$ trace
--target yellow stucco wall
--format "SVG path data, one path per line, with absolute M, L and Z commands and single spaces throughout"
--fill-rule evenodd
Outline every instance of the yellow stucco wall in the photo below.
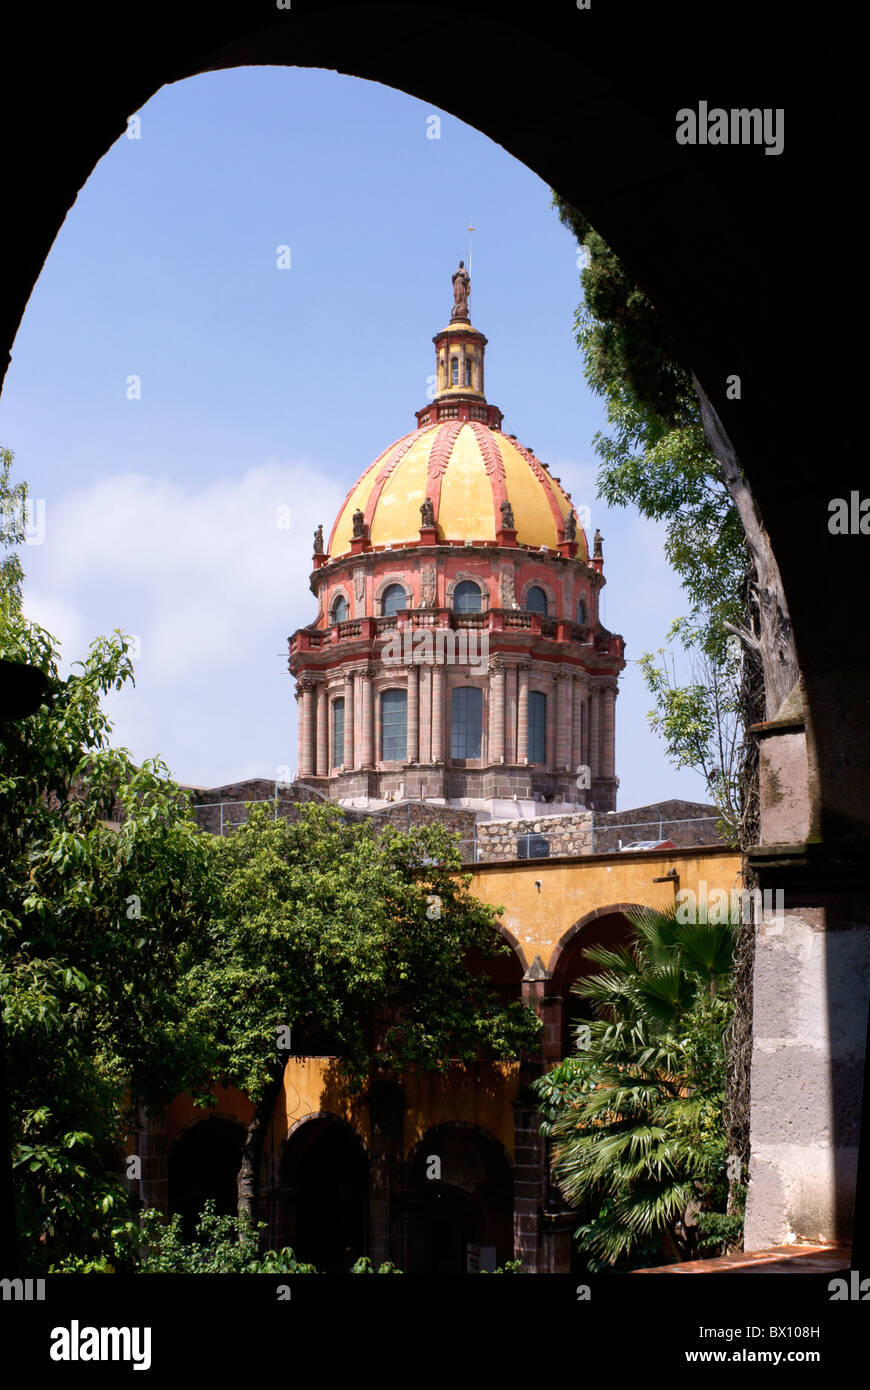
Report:
M 548 970 L 558 941 L 577 923 L 591 913 L 630 904 L 667 908 L 675 902 L 674 882 L 653 883 L 675 867 L 679 875 L 677 887 L 698 893 L 701 880 L 707 884 L 707 890 L 740 888 L 740 855 L 731 851 L 686 851 L 638 852 L 577 858 L 541 860 L 505 865 L 483 864 L 471 867 L 470 891 L 482 901 L 506 908 L 500 922 L 518 941 L 529 964 L 537 953 Z
M 740 888 L 740 856 L 730 851 L 692 850 L 622 854 L 501 865 L 485 864 L 472 867 L 470 891 L 485 902 L 506 907 L 501 922 L 520 944 L 527 964 L 538 954 L 548 969 L 559 941 L 583 918 L 628 904 L 667 907 L 675 902 L 674 882 L 653 883 L 675 867 L 679 875 L 678 887 L 698 893 L 702 882 L 707 890 Z M 405 1078 L 406 1102 L 403 1143 L 406 1156 L 430 1128 L 446 1122 L 472 1124 L 495 1136 L 512 1156 L 514 1147 L 512 1103 L 518 1092 L 518 1067 L 514 1064 L 482 1064 L 473 1068 L 455 1068 L 445 1075 L 413 1075 Z M 290 1058 L 285 1071 L 283 1089 L 275 1105 L 267 1143 L 276 1152 L 295 1124 L 313 1114 L 327 1113 L 346 1120 L 369 1146 L 369 1109 L 364 1100 L 350 1097 L 334 1080 L 328 1058 Z M 253 1108 L 243 1095 L 230 1089 L 216 1089 L 217 1108 L 210 1112 L 197 1110 L 188 1096 L 178 1097 L 167 1110 L 167 1129 L 170 1146 L 187 1127 L 210 1114 L 231 1115 L 247 1124 Z

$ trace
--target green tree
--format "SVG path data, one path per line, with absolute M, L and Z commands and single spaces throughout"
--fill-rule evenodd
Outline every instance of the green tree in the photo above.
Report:
M 592 1269 L 610 1268 L 634 1258 L 683 1258 L 694 1249 L 696 1227 L 704 1229 L 706 1213 L 724 1205 L 728 1192 L 727 1141 L 722 1115 L 725 1071 L 723 1033 L 731 1014 L 730 975 L 734 936 L 730 923 L 678 922 L 674 911 L 642 910 L 627 913 L 637 935 L 630 947 L 591 948 L 584 954 L 602 968 L 601 973 L 578 981 L 572 991 L 591 1001 L 598 1017 L 577 1029 L 578 1051 L 533 1083 L 542 1103 L 543 1132 L 553 1140 L 553 1174 L 564 1197 L 571 1205 L 590 1204 L 598 1210 L 576 1233 Z M 741 1223 L 734 1218 L 727 1232 L 733 1237 Z
M 740 671 L 739 703 L 744 724 L 775 716 L 799 675 L 787 603 L 769 537 L 736 454 L 704 390 L 684 360 L 651 301 L 585 217 L 554 194 L 554 204 L 563 223 L 586 249 L 588 262 L 581 275 L 584 299 L 577 311 L 575 326 L 589 384 L 606 402 L 610 433 L 596 435 L 596 447 L 603 464 L 599 477 L 599 495 L 612 505 L 636 505 L 643 516 L 666 523 L 665 551 L 689 598 L 689 618 L 671 630 L 687 650 L 701 650 L 709 665 L 708 676 L 722 688 L 733 684 L 735 663 L 724 658 L 729 633 L 739 640 L 746 658 Z M 738 827 L 742 846 L 757 839 L 753 816 L 743 817 Z M 751 753 L 746 775 L 752 782 L 756 767 Z M 722 779 L 715 780 L 710 792 L 716 796 Z
M 122 1175 L 124 1137 L 139 1123 L 144 1108 L 164 1103 L 201 1072 L 200 1044 L 184 1011 L 179 981 L 206 942 L 206 928 L 214 912 L 213 844 L 197 831 L 186 799 L 158 761 L 135 767 L 126 751 L 109 748 L 110 725 L 100 699 L 133 678 L 128 639 L 121 634 L 96 640 L 74 674 L 60 678 L 58 643 L 20 611 L 20 566 L 3 567 L 0 612 L 0 657 L 40 668 L 48 678 L 51 697 L 34 715 L 0 725 L 0 855 L 5 866 L 0 886 L 0 973 L 22 1258 L 37 1271 L 70 1254 L 95 1258 L 135 1232 Z M 3 534 L 7 545 L 18 540 L 14 526 Z
M 745 732 L 753 723 L 775 717 L 800 677 L 786 596 L 768 533 L 734 448 L 708 396 L 664 324 L 656 308 L 613 251 L 580 212 L 554 194 L 554 204 L 564 225 L 585 248 L 589 259 L 581 277 L 584 298 L 576 313 L 576 333 L 590 385 L 605 401 L 610 429 L 595 440 L 602 459 L 598 494 L 613 505 L 636 505 L 642 515 L 665 523 L 665 552 L 680 578 L 689 602 L 689 614 L 673 623 L 669 634 L 694 669 L 688 682 L 677 682 L 672 661 L 642 656 L 642 670 L 656 702 L 651 716 L 677 766 L 692 765 L 702 772 L 730 835 L 744 851 L 760 839 L 760 809 L 757 741 Z M 754 923 L 741 923 L 735 967 L 726 1105 L 731 1151 L 749 1161 L 749 1094 Z M 744 863 L 744 883 L 751 888 L 757 880 Z
M 471 951 L 493 956 L 509 949 L 496 934 L 496 911 L 471 896 L 454 840 L 441 826 L 376 833 L 369 821 L 351 821 L 333 804 L 300 806 L 298 820 L 273 819 L 255 807 L 245 825 L 217 843 L 222 859 L 222 914 L 212 927 L 209 951 L 187 976 L 192 1026 L 213 1039 L 214 1055 L 198 1092 L 200 1103 L 209 1103 L 208 1081 L 237 1086 L 254 1104 L 239 1176 L 239 1212 L 253 1213 L 256 1177 L 265 1129 L 281 1085 L 289 1050 L 304 1051 L 306 1037 L 318 1036 L 321 1050 L 332 1055 L 335 1078 L 353 1093 L 413 1070 L 444 1071 L 452 1062 L 471 1063 L 483 1053 L 509 1059 L 532 1046 L 541 1028 L 536 1014 L 516 1001 L 503 1005 L 490 982 L 467 963 Z

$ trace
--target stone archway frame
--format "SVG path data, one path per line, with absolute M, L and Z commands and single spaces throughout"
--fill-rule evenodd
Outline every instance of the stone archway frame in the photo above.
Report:
M 218 1124 L 229 1125 L 236 1131 L 239 1142 L 239 1151 L 238 1160 L 240 1169 L 247 1127 L 246 1122 L 233 1112 L 221 1109 L 190 1119 L 176 1134 L 171 1144 L 167 1144 L 165 1152 L 165 1215 L 170 1213 L 170 1166 L 180 1147 L 194 1136 L 200 1137 L 198 1132 L 203 1131 L 201 1138 L 209 1147 L 209 1153 L 213 1158 L 214 1152 L 213 1144 L 207 1133 L 207 1129 L 212 1129 Z
M 471 582 L 477 586 L 481 594 L 482 602 L 481 613 L 485 612 L 492 607 L 492 599 L 487 581 L 478 574 L 460 570 L 448 583 L 445 590 L 445 604 L 452 612 L 455 589 L 463 582 Z
M 857 649 L 850 605 L 832 605 L 818 622 L 818 570 L 835 575 L 841 592 L 861 593 L 866 577 L 863 550 L 831 536 L 825 524 L 831 493 L 847 495 L 855 467 L 845 454 L 826 471 L 817 469 L 829 437 L 828 417 L 801 411 L 801 371 L 787 258 L 801 249 L 791 232 L 814 167 L 788 182 L 786 165 L 771 178 L 764 158 L 703 163 L 701 150 L 686 154 L 672 139 L 678 58 L 664 52 L 653 69 L 647 61 L 655 14 L 633 13 L 616 72 L 605 32 L 590 31 L 588 42 L 577 40 L 575 9 L 532 29 L 507 28 L 503 8 L 486 0 L 462 15 L 465 47 L 493 54 L 468 85 L 443 64 L 441 40 L 456 14 L 437 6 L 343 10 L 337 26 L 332 5 L 271 12 L 270 18 L 218 6 L 167 22 L 158 7 L 142 43 L 128 16 L 118 15 L 121 41 L 129 37 L 129 62 L 116 80 L 102 81 L 93 28 L 60 15 L 44 36 L 40 12 L 16 14 L 22 40 L 9 71 L 9 104 L 20 116 L 10 136 L 8 201 L 17 208 L 4 267 L 12 291 L 0 325 L 0 372 L 41 266 L 78 192 L 97 163 L 123 134 L 132 108 L 143 106 L 163 85 L 206 72 L 253 65 L 325 68 L 376 81 L 438 105 L 494 140 L 585 213 L 647 293 L 720 414 L 769 529 L 783 578 L 806 682 L 806 737 L 809 765 L 810 831 L 792 846 L 787 869 L 760 850 L 756 860 L 765 888 L 783 881 L 817 911 L 842 898 L 844 859 L 852 898 L 842 909 L 847 929 L 830 932 L 830 949 L 866 917 L 864 852 L 870 835 L 870 748 L 858 716 L 870 687 L 870 667 Z M 52 131 L 57 94 L 73 94 L 67 74 L 75 74 L 75 129 L 47 175 L 33 179 Z M 742 57 L 759 76 L 775 50 L 766 33 L 747 55 L 739 51 L 740 34 L 723 32 L 712 62 L 724 79 Z M 801 428 L 789 438 L 789 488 L 782 490 L 782 421 L 801 416 Z M 730 401 L 724 387 L 736 365 L 744 381 L 765 384 Z M 846 1094 L 837 1129 L 847 1133 L 854 1103 Z M 768 988 L 773 1012 L 779 1012 L 776 971 Z M 806 566 L 807 525 L 818 564 Z M 547 90 L 563 94 L 558 110 L 547 107 Z M 799 1133 L 807 1100 L 801 1095 L 794 1123 Z M 636 219 L 637 197 L 643 197 L 649 217 Z M 382 42 L 384 22 L 394 26 L 389 45 Z M 516 109 L 501 99 L 505 91 L 518 95 Z M 841 237 L 854 229 L 841 215 Z M 661 232 L 652 242 L 646 231 L 651 223 Z M 827 215 L 836 219 L 840 210 L 833 199 Z
M 278 1147 L 276 1157 L 280 1165 L 289 1142 L 304 1126 L 318 1120 L 324 1120 L 337 1123 L 349 1131 L 361 1144 L 367 1158 L 369 1157 L 369 1146 L 365 1138 L 353 1124 L 342 1116 L 327 1110 L 319 1110 L 307 1114 L 294 1121 L 287 1130 Z
M 234 1113 L 223 1109 L 217 1110 L 211 1110 L 205 1115 L 191 1119 L 178 1131 L 167 1151 L 167 1157 L 172 1153 L 182 1139 L 188 1136 L 200 1125 L 211 1124 L 217 1121 L 229 1121 L 239 1128 L 243 1137 L 247 1130 L 247 1123 Z
M 359 1146 L 370 1175 L 372 1159 L 369 1145 L 364 1136 L 354 1124 L 339 1114 L 328 1110 L 316 1110 L 300 1117 L 290 1124 L 272 1156 L 273 1185 L 272 1198 L 275 1204 L 272 1221 L 280 1224 L 280 1229 L 286 1234 L 283 1199 L 282 1172 L 290 1154 L 291 1142 L 304 1132 L 305 1128 L 318 1121 L 328 1121 L 323 1130 L 334 1125 L 352 1137 Z M 366 1196 L 363 1213 L 364 1231 L 368 1229 L 368 1200 Z
M 528 593 L 532 587 L 541 588 L 547 597 L 547 613 L 538 616 L 545 617 L 552 617 L 557 616 L 557 603 L 555 591 L 547 578 L 533 577 L 525 581 L 522 587 L 520 598 L 520 607 L 523 612 L 529 611 L 526 606 Z
M 382 598 L 387 589 L 394 585 L 399 585 L 404 589 L 406 596 L 408 609 L 413 608 L 414 604 L 412 586 L 403 573 L 397 573 L 386 576 L 380 580 L 374 592 L 373 601 L 376 618 L 384 617 L 381 611 Z
M 523 977 L 527 973 L 530 967 L 523 948 L 519 941 L 503 923 L 497 921 L 492 924 L 495 930 L 510 947 L 521 967 Z
M 624 915 L 629 911 L 647 911 L 649 905 L 634 903 L 615 903 L 594 909 L 585 914 L 563 933 L 553 951 L 547 968 L 551 983 L 555 982 L 562 958 L 578 936 L 589 928 L 600 918 L 620 914 Z
M 443 1130 L 461 1130 L 469 1132 L 490 1143 L 505 1161 L 512 1178 L 514 1173 L 514 1159 L 502 1143 L 490 1130 L 473 1122 L 461 1120 L 446 1120 L 429 1127 L 420 1138 L 406 1153 L 403 1162 L 408 1172 L 425 1144 L 432 1142 L 432 1136 Z

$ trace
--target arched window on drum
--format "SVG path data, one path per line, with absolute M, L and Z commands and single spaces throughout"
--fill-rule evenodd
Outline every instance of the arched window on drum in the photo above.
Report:
M 547 595 L 541 587 L 534 585 L 527 591 L 525 605 L 526 611 L 543 615 L 547 615 L 548 607 Z

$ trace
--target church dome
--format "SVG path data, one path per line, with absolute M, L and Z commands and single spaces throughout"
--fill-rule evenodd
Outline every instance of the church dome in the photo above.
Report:
M 354 512 L 362 511 L 371 546 L 420 543 L 421 507 L 427 497 L 432 501 L 438 542 L 494 542 L 503 525 L 501 503 L 509 501 L 513 510 L 517 544 L 556 550 L 562 540 L 562 525 L 573 510 L 571 500 L 543 463 L 513 437 L 479 420 L 442 417 L 409 433 L 391 445 L 365 471 L 348 494 L 329 537 L 328 555 L 334 559 L 351 550 Z M 583 531 L 577 527 L 578 559 L 589 559 Z
M 442 544 L 479 545 L 500 543 L 556 551 L 570 542 L 572 555 L 583 562 L 589 559 L 587 543 L 569 497 L 543 463 L 514 437 L 501 431 L 502 411 L 487 401 L 484 390 L 486 336 L 471 325 L 468 308 L 471 278 L 462 261 L 453 276 L 454 304 L 449 324 L 435 335 L 435 387 L 431 403 L 416 412 L 417 428 L 391 444 L 365 471 L 347 495 L 330 534 L 326 555 L 331 561 L 364 548 Z

